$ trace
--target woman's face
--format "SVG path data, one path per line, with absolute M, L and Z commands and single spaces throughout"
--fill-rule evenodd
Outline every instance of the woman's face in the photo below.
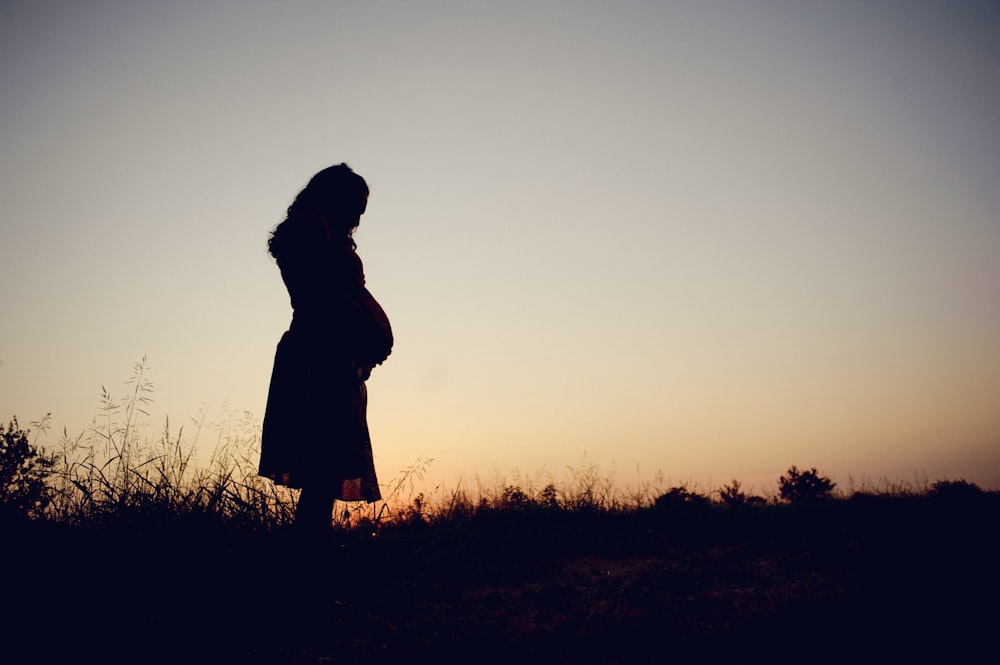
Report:
M 367 195 L 362 203 L 360 211 L 357 215 L 356 219 L 354 221 L 354 227 L 360 226 L 360 219 L 366 210 L 367 206 Z
M 355 228 L 359 225 L 361 216 L 363 215 L 367 207 L 367 196 L 361 203 L 360 212 L 351 212 L 351 207 L 348 207 L 345 202 L 341 201 L 334 202 L 332 206 L 327 208 L 326 212 L 322 216 L 331 222 L 348 230 Z

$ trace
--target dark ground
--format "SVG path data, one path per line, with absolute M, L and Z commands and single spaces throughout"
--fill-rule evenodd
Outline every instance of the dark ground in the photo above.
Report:
M 219 527 L 120 522 L 99 528 L 33 523 L 4 524 L 0 557 L 4 603 L 2 663 L 674 663 L 845 663 L 998 662 L 1000 503 L 995 493 L 965 499 L 861 497 L 813 505 L 732 510 L 696 508 L 611 515 L 558 511 L 480 513 L 469 519 L 384 529 L 377 537 L 359 530 L 308 537 L 292 532 L 258 534 Z

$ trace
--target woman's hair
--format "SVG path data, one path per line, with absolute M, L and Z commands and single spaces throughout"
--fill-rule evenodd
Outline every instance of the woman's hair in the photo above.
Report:
M 357 226 L 359 216 L 365 211 L 369 190 L 365 180 L 344 163 L 323 169 L 314 175 L 288 208 L 286 218 L 273 231 L 268 241 L 268 252 L 275 257 L 282 252 L 289 235 L 299 235 L 288 233 L 297 220 L 323 218 L 334 233 L 343 233 L 344 240 L 354 246 L 351 234 Z

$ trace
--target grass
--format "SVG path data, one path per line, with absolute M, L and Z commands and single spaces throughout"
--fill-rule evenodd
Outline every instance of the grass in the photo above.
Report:
M 133 510 L 71 524 L 45 519 L 7 523 L 0 562 L 7 606 L 16 609 L 4 623 L 7 649 L 22 655 L 15 662 L 284 663 L 399 662 L 653 663 L 695 660 L 714 663 L 951 662 L 966 662 L 992 646 L 1000 579 L 995 563 L 1000 552 L 995 525 L 1000 508 L 993 492 L 970 495 L 867 493 L 827 501 L 752 505 L 734 509 L 715 502 L 663 506 L 573 502 L 573 492 L 558 495 L 508 486 L 485 495 L 453 491 L 432 502 L 418 496 L 390 519 L 361 518 L 318 535 L 191 512 L 185 516 Z
M 803 479 L 788 499 L 747 495 L 736 481 L 712 491 L 651 483 L 623 492 L 593 463 L 570 468 L 565 478 L 511 476 L 424 494 L 420 484 L 431 460 L 417 460 L 386 485 L 384 503 L 340 506 L 329 534 L 304 534 L 293 527 L 295 494 L 256 476 L 259 428 L 247 413 L 212 426 L 200 420 L 186 431 L 166 424 L 152 443 L 142 437 L 140 425 L 153 390 L 138 362 L 126 397 L 115 401 L 105 390 L 102 413 L 82 435 L 61 438 L 46 467 L 47 496 L 31 513 L 3 517 L 0 568 L 9 610 L 1 659 L 22 662 L 167 662 L 244 663 L 435 662 L 654 663 L 692 660 L 727 663 L 966 660 L 992 646 L 991 629 L 997 619 L 1000 496 L 961 480 L 930 483 L 850 482 L 848 492 L 825 485 L 816 470 L 790 472 L 785 479 Z M 211 453 L 201 463 L 195 450 L 211 435 Z M 49 429 L 48 418 L 32 424 L 36 435 Z

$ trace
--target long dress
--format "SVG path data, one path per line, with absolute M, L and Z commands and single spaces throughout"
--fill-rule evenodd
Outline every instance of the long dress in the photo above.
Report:
M 316 233 L 316 222 L 302 223 L 285 232 L 285 250 L 275 255 L 293 307 L 293 321 L 277 345 L 262 431 L 259 474 L 288 487 L 322 487 L 332 492 L 335 498 L 346 501 L 378 501 L 381 497 L 373 461 L 371 440 L 366 418 L 367 392 L 365 381 L 373 368 L 389 355 L 393 341 L 390 324 L 383 310 L 365 287 L 362 263 L 349 241 L 333 240 L 327 233 Z

